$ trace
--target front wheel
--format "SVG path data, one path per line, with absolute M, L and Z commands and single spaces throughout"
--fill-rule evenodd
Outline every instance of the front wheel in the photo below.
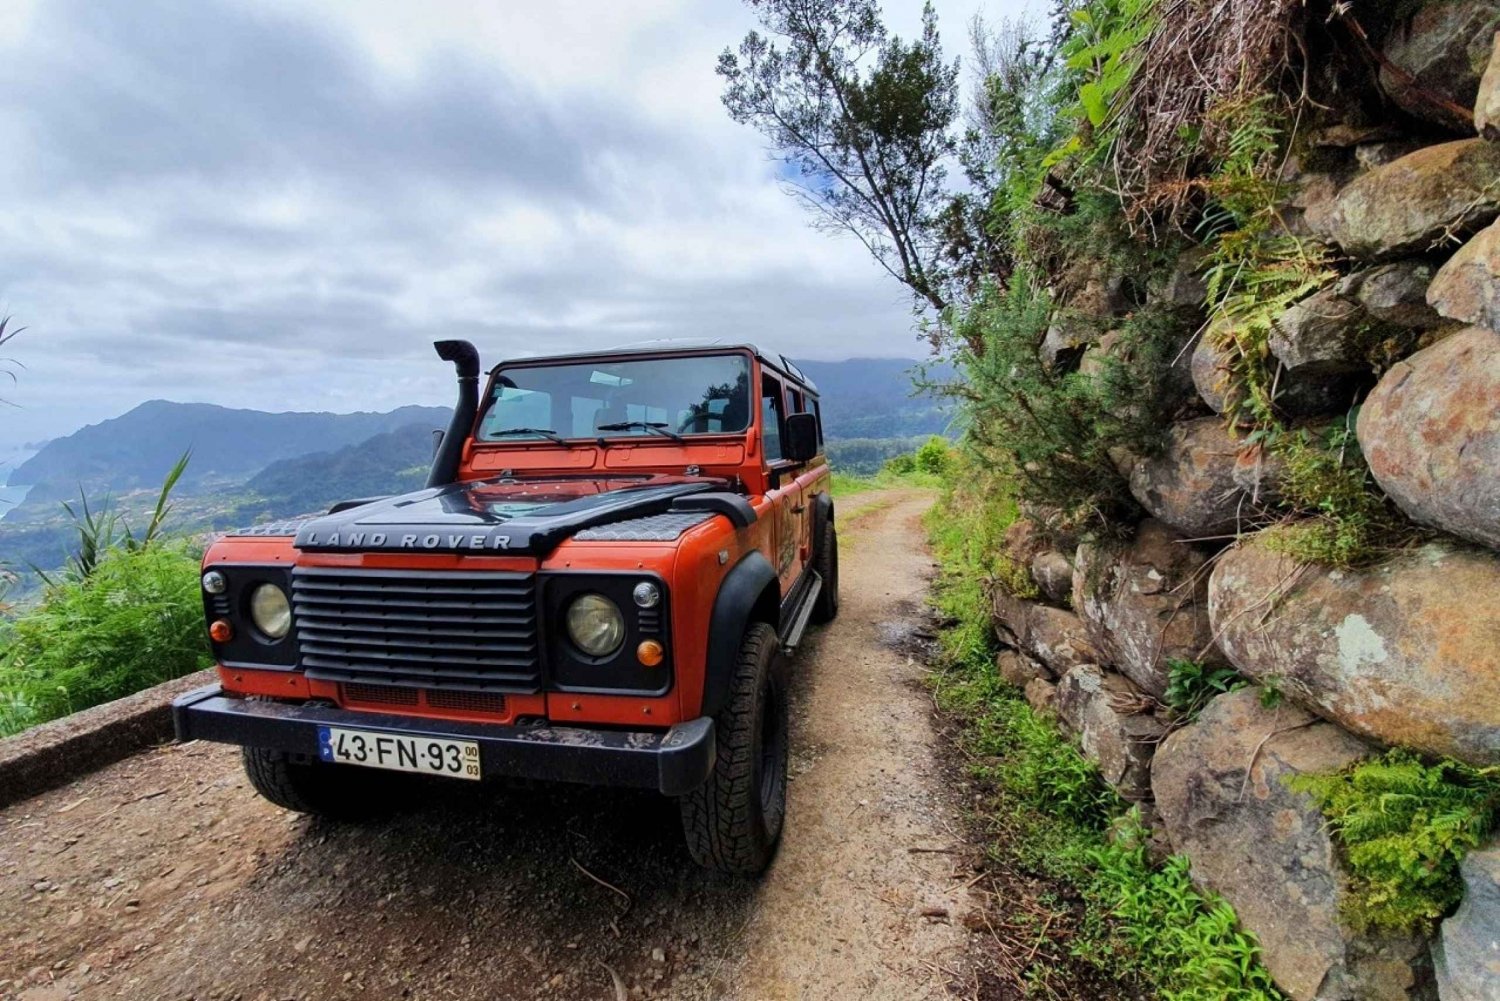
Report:
M 275 805 L 298 812 L 339 820 L 368 819 L 390 811 L 403 801 L 409 787 L 404 776 L 383 776 L 349 766 L 337 765 L 265 748 L 243 747 L 242 756 L 246 776 L 257 793 Z
M 781 833 L 786 808 L 789 710 L 785 681 L 774 668 L 780 644 L 775 630 L 766 623 L 753 623 L 746 632 L 738 654 L 728 703 L 715 718 L 717 751 L 715 768 L 705 785 L 680 799 L 681 818 L 690 854 L 702 866 L 735 875 L 756 875 L 764 870 L 773 856 Z
M 811 617 L 813 622 L 823 624 L 831 621 L 837 616 L 839 608 L 838 552 L 837 535 L 832 519 L 826 521 L 822 543 L 815 557 L 814 568 L 821 579 L 822 586 L 815 603 Z

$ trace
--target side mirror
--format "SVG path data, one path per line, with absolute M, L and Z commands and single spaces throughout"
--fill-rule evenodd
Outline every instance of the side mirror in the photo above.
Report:
M 433 429 L 431 434 L 432 436 L 432 453 L 435 458 L 441 449 L 445 436 L 445 432 L 441 429 Z
M 784 444 L 784 453 L 788 459 L 797 462 L 806 462 L 818 455 L 817 420 L 813 413 L 797 413 L 789 416 L 786 421 L 787 435 Z

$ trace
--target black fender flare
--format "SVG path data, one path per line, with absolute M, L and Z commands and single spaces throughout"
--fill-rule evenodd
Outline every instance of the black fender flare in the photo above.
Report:
M 712 608 L 704 670 L 702 716 L 716 716 L 727 701 L 737 658 L 744 634 L 753 621 L 762 620 L 776 628 L 779 613 L 780 595 L 777 575 L 769 560 L 757 549 L 742 557 L 722 580 Z

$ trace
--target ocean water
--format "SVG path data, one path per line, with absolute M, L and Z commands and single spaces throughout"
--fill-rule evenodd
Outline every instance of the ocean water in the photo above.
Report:
M 31 486 L 12 486 L 7 483 L 10 472 L 35 453 L 34 449 L 0 449 L 0 521 L 10 510 L 23 501 Z

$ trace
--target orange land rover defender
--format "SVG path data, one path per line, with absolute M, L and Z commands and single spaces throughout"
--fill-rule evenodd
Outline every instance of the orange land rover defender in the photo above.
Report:
M 702 865 L 745 875 L 762 871 L 775 851 L 785 809 L 788 745 L 787 658 L 809 623 L 830 621 L 838 610 L 838 553 L 816 388 L 787 359 L 746 346 L 665 346 L 522 360 L 497 365 L 480 395 L 478 353 L 465 341 L 443 341 L 435 348 L 458 369 L 459 397 L 449 428 L 440 439 L 425 490 L 340 503 L 321 516 L 234 532 L 214 544 L 203 561 L 202 590 L 219 682 L 178 699 L 173 709 L 179 737 L 241 744 L 248 779 L 266 799 L 293 810 L 343 818 L 389 802 L 404 773 L 475 780 L 506 776 L 649 788 L 679 799 L 689 850 Z

